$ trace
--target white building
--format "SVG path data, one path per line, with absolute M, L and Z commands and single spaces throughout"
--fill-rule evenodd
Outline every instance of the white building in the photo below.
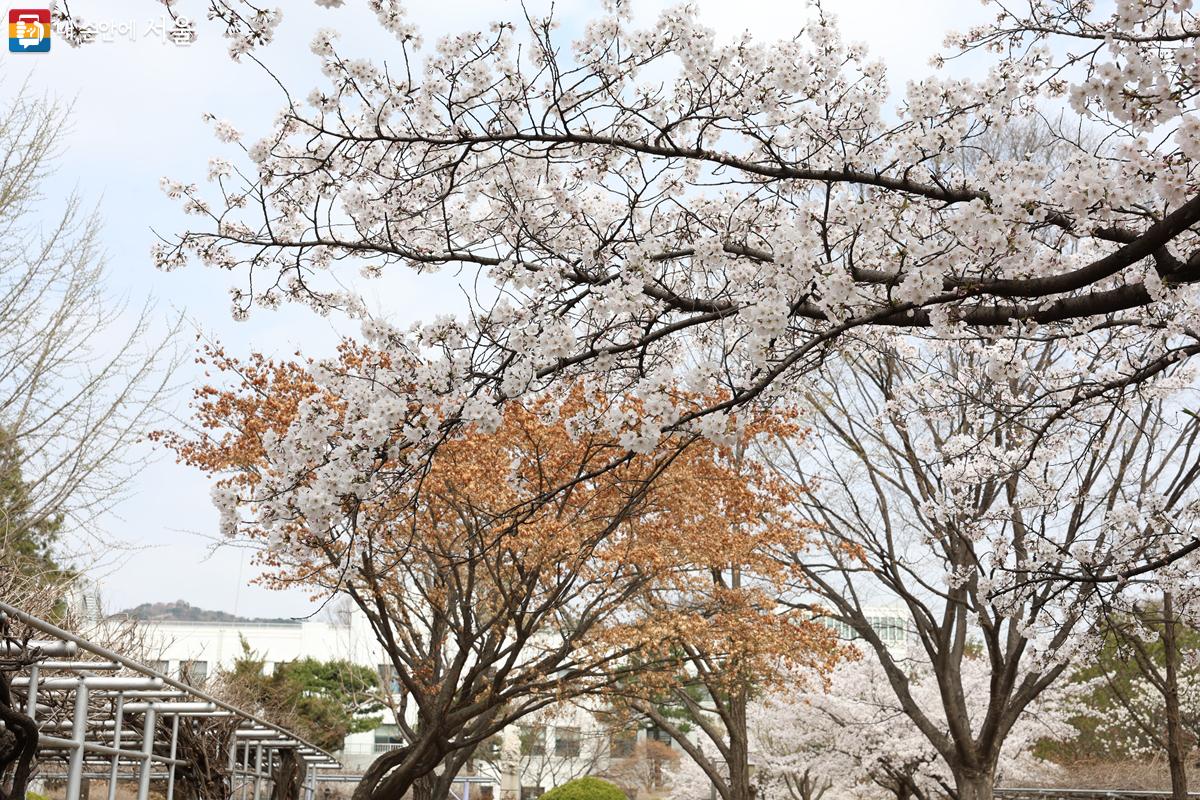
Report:
M 906 651 L 910 638 L 911 621 L 906 608 L 902 606 L 865 606 L 862 610 L 867 622 L 879 636 L 886 648 L 894 654 L 901 655 Z M 853 641 L 859 638 L 857 633 L 847 624 L 825 618 L 824 623 L 834 630 L 842 640 Z
M 310 657 L 321 660 L 340 659 L 376 667 L 383 659 L 378 645 L 361 615 L 343 615 L 348 618 L 343 622 L 300 621 L 242 622 L 218 622 L 166 620 L 142 622 L 147 652 L 153 656 L 149 665 L 173 675 L 186 675 L 199 683 L 218 670 L 231 668 L 247 647 L 266 662 L 265 670 L 270 674 L 275 664 Z
M 271 675 L 276 664 L 308 658 L 324 661 L 343 660 L 380 670 L 386 660 L 364 616 L 358 612 L 337 614 L 337 621 L 201 621 L 155 620 L 140 622 L 146 648 L 148 665 L 160 671 L 199 685 L 220 670 L 228 670 L 248 650 L 264 662 L 264 671 Z M 373 735 L 367 732 L 347 737 L 345 764 L 352 769 L 373 757 Z

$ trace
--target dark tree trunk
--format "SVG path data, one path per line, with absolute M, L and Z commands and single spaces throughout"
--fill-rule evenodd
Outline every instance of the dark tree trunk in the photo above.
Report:
M 295 750 L 281 750 L 280 755 L 280 762 L 272 774 L 273 788 L 270 800 L 299 800 L 303 787 L 306 774 L 306 767 L 303 760 L 296 757 Z
M 426 718 L 418 723 L 415 742 L 381 754 L 367 769 L 353 792 L 352 800 L 400 800 L 411 791 L 413 800 L 444 800 L 450 792 L 454 780 L 473 755 L 477 745 L 453 746 L 446 738 L 449 734 Z M 484 729 L 495 719 L 496 709 L 479 716 L 478 721 Z
M 25 800 L 29 782 L 33 776 L 39 736 L 37 727 L 33 720 L 16 708 L 13 702 L 9 674 L 0 673 L 0 800 Z
M 953 770 L 957 797 L 956 800 L 994 800 L 994 787 L 995 771 L 994 766 L 989 769 L 957 768 Z
M 444 800 L 444 797 L 440 798 L 437 796 L 437 792 L 439 781 L 435 775 L 429 774 L 415 780 L 412 785 L 412 800 Z
M 743 684 L 731 692 L 727 708 L 729 745 L 730 756 L 728 765 L 729 775 L 728 800 L 754 800 L 756 793 L 751 777 L 751 771 L 747 723 L 748 691 Z
M 729 764 L 729 800 L 754 800 L 756 792 L 750 777 L 750 767 L 748 760 L 735 756 Z
M 352 800 L 370 800 L 374 798 L 376 789 L 383 780 L 388 771 L 401 764 L 407 757 L 410 751 L 410 747 L 401 747 L 381 754 L 364 772 L 352 795 Z M 406 784 L 396 796 L 401 797 L 408 787 Z
M 352 800 L 398 800 L 411 790 L 417 792 L 417 782 L 426 776 L 433 778 L 432 774 L 442 761 L 431 742 L 426 741 L 413 745 L 404 746 L 383 754 L 373 762 L 364 773 L 353 793 Z
M 1163 596 L 1163 617 L 1162 640 L 1164 655 L 1164 684 L 1165 720 L 1167 736 L 1167 755 L 1171 781 L 1173 800 L 1188 800 L 1188 783 L 1186 769 L 1187 744 L 1183 728 L 1179 699 L 1177 621 L 1174 615 L 1172 594 L 1166 591 Z

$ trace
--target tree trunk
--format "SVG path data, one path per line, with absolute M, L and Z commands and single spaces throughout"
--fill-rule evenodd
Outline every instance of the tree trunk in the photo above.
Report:
M 403 775 L 394 772 L 388 776 L 389 771 L 406 760 L 411 748 L 401 747 L 382 754 L 367 768 L 352 795 L 352 800 L 375 800 L 377 790 L 386 780 L 396 798 L 401 798 L 411 785 L 411 778 L 406 782 Z M 413 770 L 406 770 L 410 775 Z
M 431 738 L 416 744 L 398 748 L 382 754 L 367 768 L 352 795 L 352 800 L 398 800 L 411 790 L 414 800 L 444 800 L 454 774 L 438 776 L 435 771 L 446 759 Z M 413 759 L 414 753 L 420 757 Z
M 444 798 L 436 798 L 437 778 L 434 774 L 428 774 L 417 779 L 413 782 L 411 790 L 412 796 L 412 800 L 444 800 Z
M 747 712 L 749 701 L 749 692 L 747 684 L 739 682 L 730 692 L 725 716 L 727 729 L 729 752 L 728 768 L 729 790 L 728 800 L 754 800 L 756 793 L 751 777 Z
M 984 770 L 964 768 L 954 769 L 955 788 L 957 796 L 956 800 L 993 800 L 995 772 L 994 768 Z
M 0 800 L 25 800 L 29 781 L 34 777 L 35 756 L 39 741 L 39 731 L 33 720 L 19 710 L 12 697 L 8 675 L 0 672 Z
M 754 784 L 750 779 L 750 762 L 745 753 L 737 752 L 735 747 L 730 760 L 730 793 L 727 800 L 754 800 L 755 796 Z
M 1179 653 L 1177 637 L 1177 621 L 1174 615 L 1172 592 L 1163 592 L 1163 617 L 1162 640 L 1164 655 L 1164 685 L 1165 721 L 1167 732 L 1167 755 L 1170 773 L 1173 800 L 1188 800 L 1188 787 L 1186 768 L 1187 747 L 1181 717 L 1179 697 L 1178 672 Z
M 273 775 L 273 788 L 270 800 L 299 800 L 306 775 L 306 765 L 302 759 L 297 758 L 294 750 L 281 750 L 280 755 L 280 763 Z

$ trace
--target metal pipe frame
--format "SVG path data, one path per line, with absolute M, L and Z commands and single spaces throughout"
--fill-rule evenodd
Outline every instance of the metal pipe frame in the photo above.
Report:
M 37 686 L 41 691 L 73 691 L 82 680 L 89 689 L 104 689 L 120 691 L 133 690 L 150 690 L 160 688 L 164 682 L 157 677 L 144 678 L 100 676 L 82 676 L 73 678 L 52 678 L 42 679 Z M 32 679 L 18 677 L 10 681 L 13 688 L 28 688 Z
M 39 757 L 48 767 L 66 765 L 65 773 L 40 771 L 39 778 L 65 780 L 65 800 L 81 800 L 83 779 L 105 779 L 108 783 L 107 800 L 115 800 L 117 782 L 136 780 L 138 800 L 148 800 L 151 781 L 166 780 L 166 800 L 174 800 L 176 768 L 189 764 L 177 753 L 181 718 L 217 716 L 238 718 L 229 748 L 229 798 L 240 789 L 244 800 L 252 780 L 255 800 L 263 800 L 264 783 L 273 783 L 271 772 L 279 752 L 290 750 L 309 767 L 305 800 L 315 800 L 317 768 L 341 769 L 341 765 L 331 754 L 282 728 L 197 689 L 0 601 L 0 615 L 14 618 L 48 639 L 30 640 L 26 648 L 15 642 L 0 642 L 0 655 L 28 657 L 30 663 L 10 681 L 29 716 L 39 724 Z M 59 718 L 64 708 L 71 709 L 70 720 L 46 719 L 51 714 Z M 123 672 L 130 674 L 96 676 L 95 672 Z M 52 733 L 69 730 L 70 739 Z
M 41 655 L 48 657 L 61 657 L 72 658 L 78 654 L 78 644 L 68 640 L 55 637 L 56 640 L 47 641 L 39 640 L 31 640 L 24 646 L 14 642 L 0 642 L 0 655 L 13 656 L 27 653 L 31 651 L 40 651 Z M 17 618 L 21 620 L 21 615 L 14 614 Z
M 88 671 L 102 671 L 119 670 L 123 667 L 115 662 L 59 661 L 48 660 L 39 662 L 39 667 L 43 670 L 62 670 L 83 672 Z
M 114 748 L 120 749 L 123 725 L 124 703 L 124 694 L 118 694 L 115 708 L 114 729 Z M 107 800 L 115 800 L 117 779 L 120 763 L 118 755 L 112 755 L 108 783 L 108 795 Z
M 58 749 L 72 751 L 71 760 L 79 758 L 82 765 L 81 752 L 120 756 L 140 760 L 149 760 L 155 763 L 185 765 L 189 762 L 156 754 L 152 752 L 148 755 L 143 751 L 138 751 L 113 747 L 93 742 L 84 742 L 81 749 L 77 741 L 70 739 L 63 739 L 59 737 L 44 736 L 39 739 L 39 746 L 49 750 Z M 150 739 L 151 744 L 155 743 Z

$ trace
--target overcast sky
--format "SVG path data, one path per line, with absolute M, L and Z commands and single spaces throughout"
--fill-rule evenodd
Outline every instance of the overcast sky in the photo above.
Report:
M 312 355 L 326 354 L 340 335 L 355 332 L 344 320 L 323 320 L 300 308 L 255 314 L 245 323 L 230 320 L 228 295 L 231 276 L 196 266 L 167 274 L 156 271 L 147 256 L 156 230 L 169 234 L 182 229 L 187 221 L 157 187 L 161 176 L 202 184 L 209 156 L 236 154 L 213 138 L 201 115 L 207 111 L 229 120 L 252 142 L 265 132 L 281 103 L 277 88 L 253 63 L 232 63 L 217 30 L 199 21 L 197 42 L 182 48 L 145 32 L 161 14 L 155 0 L 71 0 L 72 11 L 90 21 L 135 27 L 134 41 L 124 37 L 74 50 L 57 41 L 45 55 L 7 53 L 1 91 L 12 97 L 28 76 L 26 91 L 74 102 L 72 125 L 63 147 L 59 172 L 47 194 L 52 202 L 74 189 L 100 210 L 111 267 L 113 296 L 137 304 L 150 295 L 161 318 L 184 313 L 193 325 L 237 355 L 253 350 L 286 357 L 298 349 Z M 106 554 L 94 572 L 108 609 L 119 609 L 140 603 L 181 599 L 198 606 L 254 616 L 302 616 L 315 608 L 301 592 L 275 592 L 248 584 L 257 575 L 246 552 L 227 547 L 213 549 L 216 515 L 210 504 L 207 480 L 161 454 L 137 481 L 115 515 L 101 522 L 105 540 L 124 544 Z M 893 91 L 926 73 L 946 31 L 979 22 L 987 10 L 961 0 L 826 0 L 823 7 L 837 14 L 847 38 L 862 42 L 886 63 Z M 395 41 L 378 29 L 363 0 L 349 0 L 343 10 L 318 9 L 310 0 L 287 0 L 277 39 L 260 57 L 302 97 L 320 78 L 308 44 L 316 27 L 338 27 L 342 32 L 340 48 L 346 55 L 387 59 Z M 735 36 L 748 29 L 761 39 L 793 36 L 811 10 L 804 3 L 775 0 L 695 0 L 701 19 L 723 36 Z M 490 21 L 520 16 L 520 4 L 501 0 L 414 0 L 407 6 L 428 44 L 442 34 L 486 27 Z M 404 324 L 433 309 L 453 309 L 455 292 L 447 279 L 396 275 L 372 289 L 376 311 Z M 600 0 L 558 0 L 556 7 L 564 37 L 600 9 Z M 635 16 L 646 21 L 674 2 L 634 0 Z M 186 416 L 187 384 L 199 376 L 187 367 L 171 413 Z M 549 4 L 529 0 L 535 13 Z M 208 4 L 194 0 L 194 10 Z

